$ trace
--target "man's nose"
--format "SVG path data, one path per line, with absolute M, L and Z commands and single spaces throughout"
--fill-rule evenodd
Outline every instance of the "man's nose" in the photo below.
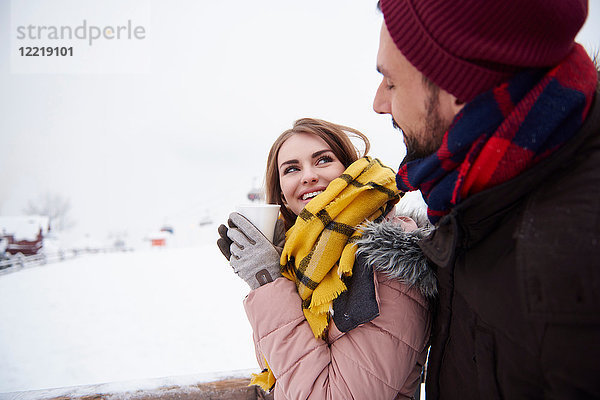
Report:
M 383 114 L 390 113 L 387 96 L 384 91 L 385 89 L 383 80 L 377 89 L 374 99 L 373 104 L 373 108 L 375 112 L 379 114 Z

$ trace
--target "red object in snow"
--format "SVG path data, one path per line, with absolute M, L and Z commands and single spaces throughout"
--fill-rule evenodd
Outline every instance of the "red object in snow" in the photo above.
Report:
M 0 238 L 5 239 L 5 252 L 14 255 L 20 253 L 26 256 L 36 255 L 42 249 L 44 238 L 50 230 L 48 217 L 38 216 L 2 216 L 0 219 Z
M 6 252 L 12 255 L 19 253 L 21 253 L 25 256 L 29 256 L 37 254 L 42 247 L 43 243 L 43 237 L 40 229 L 40 232 L 35 240 L 15 240 L 13 235 L 8 235 L 4 236 L 8 241 L 6 249 Z
M 166 246 L 166 239 L 162 238 L 158 239 L 151 239 L 151 246 L 154 247 L 162 247 Z

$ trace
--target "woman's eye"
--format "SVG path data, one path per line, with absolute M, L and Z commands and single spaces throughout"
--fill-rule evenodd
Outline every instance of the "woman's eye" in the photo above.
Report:
M 296 167 L 294 166 L 290 166 L 286 168 L 285 168 L 283 172 L 284 175 L 288 174 L 288 173 L 297 171 L 300 170 Z
M 317 164 L 321 164 L 328 163 L 333 161 L 333 158 L 329 156 L 324 156 L 320 158 L 319 158 L 317 162 Z

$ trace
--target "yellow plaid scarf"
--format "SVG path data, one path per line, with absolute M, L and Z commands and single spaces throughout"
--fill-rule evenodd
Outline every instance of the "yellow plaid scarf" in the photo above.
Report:
M 325 191 L 310 201 L 298 216 L 295 223 L 286 234 L 286 241 L 280 260 L 283 276 L 295 282 L 302 301 L 303 312 L 316 338 L 323 337 L 329 322 L 329 312 L 332 306 L 332 301 L 347 289 L 341 278 L 352 275 L 356 249 L 355 242 L 360 236 L 360 231 L 356 228 L 366 220 L 373 221 L 384 217 L 399 200 L 398 192 L 395 181 L 395 172 L 381 163 L 378 159 L 363 157 L 349 166 L 342 175 L 331 182 Z M 269 391 L 276 380 L 272 373 L 268 368 L 260 374 L 253 376 L 251 384 L 257 384 Z

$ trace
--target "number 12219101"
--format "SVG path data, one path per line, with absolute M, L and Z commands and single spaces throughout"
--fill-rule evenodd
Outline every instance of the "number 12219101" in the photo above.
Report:
M 36 57 L 41 56 L 73 56 L 73 47 L 19 47 L 20 56 L 32 56 Z

